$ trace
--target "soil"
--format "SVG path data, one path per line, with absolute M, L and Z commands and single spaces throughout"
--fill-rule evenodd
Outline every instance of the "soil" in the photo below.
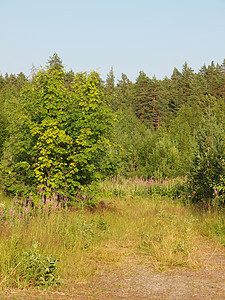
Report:
M 125 256 L 122 262 L 111 264 L 99 269 L 103 270 L 93 278 L 85 282 L 77 283 L 66 290 L 64 289 L 52 291 L 36 290 L 4 290 L 0 291 L 0 299 L 88 299 L 97 299 L 101 300 L 106 299 L 225 299 L 225 251 L 224 247 L 214 244 L 211 242 L 203 239 L 199 248 L 196 268 L 186 268 L 182 267 L 170 268 L 163 272 L 159 272 L 155 270 L 149 257 L 138 254 Z

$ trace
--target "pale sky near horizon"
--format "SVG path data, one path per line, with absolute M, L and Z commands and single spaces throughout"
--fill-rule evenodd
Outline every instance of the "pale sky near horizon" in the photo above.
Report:
M 68 70 L 72 69 L 75 72 L 97 70 L 104 80 L 112 65 L 117 79 L 124 73 L 133 81 L 138 77 L 139 71 L 143 71 L 151 78 L 155 75 L 158 79 L 162 79 L 166 76 L 170 77 L 175 66 L 181 71 L 185 60 L 196 73 L 204 64 L 209 65 L 212 61 L 221 64 L 225 58 L 225 0 L 191 0 L 187 1 L 177 0 L 116 0 L 112 1 L 100 0 L 0 0 L 0 23 L 1 27 L 0 50 L 0 74 L 11 73 L 16 74 L 22 72 L 29 76 L 33 63 L 35 67 L 45 66 L 49 57 L 56 51 Z

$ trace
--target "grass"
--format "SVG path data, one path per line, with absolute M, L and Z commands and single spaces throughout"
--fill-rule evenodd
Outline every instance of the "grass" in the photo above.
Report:
M 26 276 L 28 268 L 27 262 L 24 258 L 25 253 L 30 253 L 31 261 L 37 260 L 31 250 L 34 244 L 38 244 L 38 261 L 43 265 L 51 255 L 55 258 L 54 263 L 57 268 L 52 276 L 60 277 L 61 286 L 67 286 L 90 277 L 111 265 L 119 266 L 124 256 L 141 255 L 146 256 L 155 268 L 161 272 L 168 268 L 184 266 L 193 267 L 197 266 L 196 253 L 198 248 L 199 236 L 205 236 L 223 244 L 225 240 L 225 231 L 224 212 L 213 210 L 206 212 L 198 211 L 192 206 L 186 206 L 178 200 L 172 200 L 170 196 L 173 187 L 178 184 L 176 180 L 161 182 L 147 181 L 143 179 L 125 180 L 118 180 L 101 182 L 101 199 L 105 204 L 104 209 L 50 210 L 41 209 L 34 211 L 28 206 L 24 209 L 14 204 L 12 200 L 1 196 L 0 237 L 0 287 L 12 286 L 21 288 L 36 284 L 30 277 Z M 58 280 L 53 280 L 52 283 L 58 283 Z

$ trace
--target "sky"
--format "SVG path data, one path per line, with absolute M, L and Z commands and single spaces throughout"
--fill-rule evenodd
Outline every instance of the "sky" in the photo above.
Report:
M 104 81 L 112 66 L 116 77 L 120 79 L 122 73 L 126 74 L 130 80 L 134 81 L 142 70 L 151 78 L 155 75 L 157 79 L 162 79 L 166 76 L 170 77 L 175 66 L 180 72 L 185 61 L 196 73 L 204 64 L 209 65 L 212 61 L 221 64 L 225 58 L 225 0 L 107 0 L 0 0 L 0 74 L 10 73 L 17 74 L 22 72 L 29 77 L 33 65 L 37 68 L 45 66 L 50 56 L 56 52 L 62 60 L 67 70 L 71 69 L 75 72 L 90 71 L 94 70 L 98 71 Z

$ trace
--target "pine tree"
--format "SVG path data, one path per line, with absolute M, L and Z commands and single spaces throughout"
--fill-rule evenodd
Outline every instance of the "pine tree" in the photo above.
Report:
M 119 105 L 125 108 L 126 109 L 127 107 L 131 109 L 135 108 L 134 107 L 134 97 L 135 99 L 134 92 L 134 84 L 130 81 L 126 75 L 122 73 L 121 78 L 121 80 L 118 80 L 118 83 L 116 89 L 117 94 L 118 98 Z
M 105 97 L 107 100 L 108 105 L 110 106 L 112 110 L 116 111 L 118 108 L 118 101 L 117 96 L 115 90 L 115 77 L 113 69 L 113 67 L 112 66 L 108 75 L 107 73 L 107 76 L 105 86 Z
M 178 111 L 182 105 L 182 93 L 183 95 L 182 88 L 182 75 L 178 70 L 177 68 L 174 68 L 171 78 L 171 88 L 168 90 L 170 90 L 168 106 L 169 106 L 169 110 L 171 111 L 172 115 L 176 116 L 176 115 Z
M 188 66 L 187 62 L 185 62 L 182 69 L 182 78 L 181 76 L 182 90 L 183 94 L 181 106 L 185 103 L 187 103 L 190 99 L 190 98 L 193 94 L 193 90 L 192 86 L 194 77 L 194 71 L 189 67 Z
M 135 97 L 134 110 L 137 117 L 143 121 L 145 121 L 150 124 L 152 124 L 153 120 L 153 114 L 155 107 L 154 97 L 152 89 L 152 83 L 149 77 L 148 78 L 142 70 L 139 74 L 139 76 L 136 81 L 135 86 Z
M 51 56 L 50 57 L 48 61 L 48 65 L 47 65 L 49 69 L 54 70 L 63 70 L 64 68 L 64 66 L 63 66 L 61 58 L 59 57 L 57 53 L 55 53 Z

